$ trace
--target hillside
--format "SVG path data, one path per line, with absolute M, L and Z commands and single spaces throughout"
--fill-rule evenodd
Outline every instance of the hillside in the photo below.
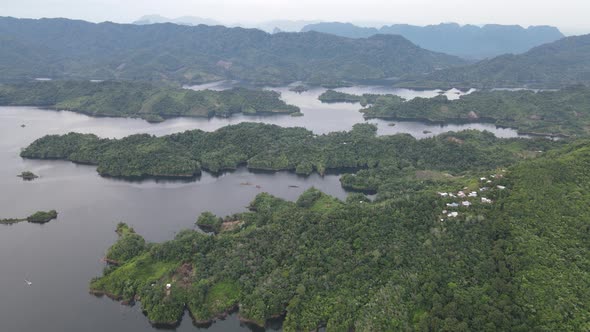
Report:
M 445 87 L 452 86 L 485 87 L 493 88 L 498 87 L 522 87 L 557 88 L 567 85 L 581 83 L 586 84 L 590 83 L 590 35 L 584 35 L 565 38 L 552 43 L 539 46 L 523 54 L 517 55 L 505 55 L 462 67 L 438 71 L 428 75 L 414 78 L 414 83 L 409 80 L 401 85 L 414 86 L 434 86 Z
M 43 77 L 58 79 L 108 79 L 170 81 L 187 84 L 226 79 L 244 80 L 257 84 L 282 84 L 298 81 L 305 81 L 319 84 L 396 77 L 409 74 L 420 74 L 464 63 L 460 58 L 425 50 L 398 36 L 376 36 L 365 39 L 352 39 L 314 32 L 306 33 L 280 33 L 271 35 L 256 29 L 229 28 L 218 26 L 190 26 L 166 24 L 135 25 L 108 23 L 97 24 L 65 19 L 17 19 L 4 17 L 0 19 L 0 77 L 2 81 L 21 80 Z
M 533 26 L 526 28 L 516 25 L 511 26 L 491 24 L 482 26 L 468 25 L 461 26 L 455 23 L 445 23 L 436 25 L 420 26 L 401 24 L 372 28 L 360 27 L 349 23 L 325 22 L 305 26 L 301 31 L 315 31 L 353 38 L 366 38 L 378 34 L 393 34 L 400 35 L 417 45 L 429 50 L 450 54 L 469 59 L 481 59 L 506 54 L 516 54 L 525 52 L 534 47 L 560 39 L 565 36 L 556 28 L 548 26 Z
M 214 91 L 210 90 L 196 91 L 185 89 L 162 87 L 157 87 L 146 83 L 105 81 L 106 82 L 75 81 L 46 81 L 16 84 L 0 84 L 0 106 L 32 106 L 60 110 L 67 110 L 92 116 L 125 117 L 143 118 L 151 122 L 158 122 L 175 117 L 228 117 L 235 113 L 242 113 L 248 115 L 285 114 L 298 112 L 300 108 L 284 103 L 277 92 L 265 90 L 253 90 L 238 88 L 222 91 Z
M 587 141 L 581 141 L 511 167 L 487 172 L 485 177 L 438 178 L 421 176 L 402 185 L 380 187 L 378 201 L 372 202 L 362 195 L 353 194 L 344 202 L 310 188 L 295 202 L 288 202 L 265 193 L 258 195 L 250 206 L 250 211 L 219 219 L 208 212 L 197 219 L 200 225 L 207 220 L 219 225 L 214 236 L 189 229 L 178 233 L 173 241 L 149 244 L 125 224 L 116 227 L 120 238 L 107 252 L 107 260 L 115 262 L 89 284 L 92 292 L 128 302 L 140 296 L 142 308 L 152 323 L 174 325 L 187 308 L 196 323 L 206 323 L 238 307 L 241 318 L 262 326 L 267 318 L 285 315 L 284 331 L 310 331 L 324 325 L 328 330 L 382 331 L 405 330 L 476 331 L 582 331 L 588 328 L 590 298 L 589 247 L 590 209 L 588 202 L 590 155 Z M 456 198 L 465 188 L 475 192 L 477 197 Z M 471 203 L 452 206 L 457 200 Z

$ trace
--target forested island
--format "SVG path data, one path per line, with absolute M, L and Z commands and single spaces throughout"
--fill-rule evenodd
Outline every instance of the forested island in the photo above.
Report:
M 0 219 L 0 224 L 10 225 L 13 224 L 26 221 L 30 223 L 34 223 L 43 224 L 48 222 L 56 218 L 58 214 L 54 209 L 49 211 L 38 211 L 26 218 L 10 218 Z
M 329 89 L 321 94 L 318 98 L 322 103 L 360 103 L 363 107 L 369 104 L 373 104 L 380 95 L 374 94 L 370 94 L 356 95 L 337 91 Z M 390 98 L 393 98 L 394 95 L 386 95 Z M 400 97 L 398 97 L 402 101 L 404 100 Z
M 284 331 L 311 331 L 323 326 L 332 331 L 442 330 L 447 331 L 579 331 L 585 329 L 590 318 L 590 246 L 589 235 L 590 141 L 583 140 L 549 150 L 538 157 L 514 163 L 505 169 L 493 169 L 494 163 L 485 162 L 488 172 L 442 180 L 424 178 L 400 187 L 380 187 L 378 199 L 372 203 L 360 194 L 353 194 L 343 202 L 311 188 L 294 203 L 264 193 L 257 196 L 246 212 L 221 219 L 209 213 L 200 216 L 200 224 L 214 225 L 217 235 L 207 235 L 195 230 L 186 230 L 177 234 L 174 240 L 162 243 L 148 243 L 125 224 L 118 225 L 119 240 L 108 250 L 106 258 L 110 263 L 103 275 L 90 283 L 90 290 L 128 303 L 138 299 L 149 320 L 154 324 L 175 325 L 187 308 L 196 323 L 206 323 L 238 308 L 241 319 L 261 325 L 267 318 L 282 316 Z M 479 165 L 486 156 L 478 154 L 469 157 L 469 164 Z M 475 145 L 467 139 L 461 144 L 448 142 L 457 148 Z M 390 169 L 404 167 L 393 159 Z M 405 165 L 406 172 L 412 170 L 413 165 Z
M 21 157 L 37 159 L 62 159 L 79 163 L 96 165 L 100 175 L 119 177 L 192 177 L 199 174 L 202 169 L 215 173 L 236 168 L 243 165 L 252 170 L 276 171 L 287 170 L 306 175 L 316 172 L 323 175 L 327 170 L 337 170 L 383 167 L 394 165 L 401 167 L 412 166 L 418 168 L 458 172 L 477 169 L 488 169 L 513 162 L 519 158 L 518 152 L 525 150 L 538 151 L 557 143 L 540 140 L 500 140 L 490 133 L 474 131 L 444 134 L 434 138 L 418 140 L 407 134 L 377 137 L 375 125 L 368 124 L 356 124 L 350 132 L 336 132 L 323 135 L 315 135 L 310 131 L 303 128 L 284 128 L 274 125 L 254 123 L 242 123 L 224 127 L 212 132 L 196 130 L 160 137 L 144 134 L 134 135 L 121 139 L 103 139 L 91 134 L 70 133 L 65 135 L 48 135 L 35 141 L 21 152 Z
M 446 96 L 442 95 L 432 98 L 417 98 L 407 101 L 396 95 L 367 95 L 359 96 L 327 91 L 319 97 L 322 102 L 351 101 L 357 101 L 368 107 L 361 110 L 367 118 L 378 118 L 396 120 L 414 120 L 438 123 L 461 122 L 486 122 L 493 123 L 499 126 L 517 129 L 520 134 L 555 136 L 587 136 L 590 132 L 590 88 L 582 85 L 575 85 L 556 91 L 544 91 L 536 92 L 528 90 L 510 91 L 500 90 L 491 90 L 479 91 L 463 96 L 456 100 L 449 100 Z
M 280 94 L 274 91 L 237 88 L 221 91 L 204 90 L 197 91 L 126 81 L 108 81 L 102 82 L 80 81 L 41 81 L 25 83 L 0 85 L 0 106 L 32 106 L 60 110 L 67 110 L 92 116 L 125 117 L 137 117 L 152 122 L 160 122 L 172 117 L 229 117 L 233 114 L 240 113 L 247 115 L 286 114 L 299 112 L 299 107 L 288 105 L 280 99 Z
M 39 176 L 30 171 L 24 171 L 20 174 L 16 176 L 19 177 L 26 181 L 30 181 L 35 179 L 39 177 Z

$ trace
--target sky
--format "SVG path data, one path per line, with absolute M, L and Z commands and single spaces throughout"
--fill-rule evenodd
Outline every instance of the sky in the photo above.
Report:
M 0 16 L 8 16 L 32 18 L 49 17 L 63 17 L 97 22 L 108 21 L 128 23 L 148 14 L 157 14 L 168 17 L 195 16 L 215 19 L 226 24 L 249 23 L 280 19 L 293 20 L 309 20 L 361 22 L 365 25 L 389 23 L 404 23 L 420 25 L 435 24 L 443 22 L 456 22 L 462 24 L 483 24 L 488 23 L 530 25 L 553 25 L 559 27 L 565 34 L 577 34 L 590 33 L 590 0 L 418 0 L 226 0 L 0 0 Z

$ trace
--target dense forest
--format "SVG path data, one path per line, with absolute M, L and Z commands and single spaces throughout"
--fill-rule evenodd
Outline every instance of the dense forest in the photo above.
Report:
M 475 88 L 508 88 L 512 87 L 549 88 L 559 88 L 573 84 L 590 84 L 590 35 L 583 35 L 564 38 L 554 42 L 536 47 L 525 53 L 516 55 L 508 54 L 485 60 L 471 65 L 438 71 L 432 73 L 411 78 L 406 77 L 398 86 L 421 88 L 450 88 L 454 87 Z
M 426 49 L 462 57 L 468 59 L 480 59 L 497 56 L 504 54 L 515 54 L 525 52 L 532 48 L 543 44 L 552 42 L 565 37 L 556 27 L 546 26 L 531 26 L 526 28 L 516 25 L 504 25 L 490 24 L 482 26 L 470 25 L 460 25 L 456 23 L 442 23 L 437 25 L 419 26 L 404 24 L 397 24 L 375 28 L 357 26 L 350 23 L 330 22 L 322 22 L 305 26 L 301 31 L 315 31 L 353 38 L 366 38 L 379 34 L 391 34 L 400 35 L 414 43 Z
M 314 32 L 269 34 L 255 29 L 229 28 L 221 26 L 186 26 L 171 24 L 133 25 L 107 22 L 98 24 L 66 19 L 41 19 L 37 20 L 2 17 L 0 21 L 0 48 L 2 52 L 0 59 L 0 80 L 5 82 L 36 78 L 165 81 L 179 82 L 186 84 L 208 82 L 225 79 L 232 79 L 267 85 L 280 85 L 297 81 L 304 81 L 316 84 L 398 77 L 403 75 L 425 73 L 455 65 L 466 64 L 461 58 L 425 50 L 413 44 L 403 37 L 392 35 L 382 35 L 364 39 L 352 39 Z
M 299 112 L 299 108 L 285 103 L 277 92 L 265 90 L 252 90 L 241 88 L 219 91 L 206 90 L 196 91 L 185 89 L 166 87 L 157 87 L 146 83 L 109 81 L 101 82 L 79 81 L 44 81 L 25 83 L 0 85 L 0 105 L 21 106 L 34 106 L 62 110 L 67 110 L 94 116 L 125 117 L 137 117 L 145 119 L 151 122 L 159 122 L 171 117 L 211 117 L 215 116 L 228 117 L 235 113 L 242 113 L 248 115 L 273 114 L 285 114 Z
M 90 287 L 95 294 L 105 294 L 127 302 L 139 300 L 151 323 L 175 324 L 187 308 L 196 323 L 204 323 L 237 308 L 242 318 L 261 325 L 270 317 L 285 315 L 284 331 L 310 331 L 324 325 L 328 330 L 383 331 L 401 330 L 476 331 L 586 331 L 590 317 L 590 254 L 589 193 L 590 141 L 579 141 L 545 153 L 540 157 L 522 161 L 511 167 L 480 173 L 481 177 L 464 177 L 449 183 L 427 182 L 413 188 L 380 188 L 381 195 L 373 203 L 360 194 L 351 194 L 345 203 L 311 188 L 292 203 L 262 193 L 251 203 L 249 211 L 220 219 L 209 213 L 199 217 L 200 223 L 219 225 L 214 236 L 191 230 L 181 231 L 174 240 L 163 243 L 147 243 L 127 225 L 118 225 L 119 240 L 107 253 L 107 260 L 112 261 L 101 277 L 92 280 Z M 462 191 L 479 193 L 479 197 L 460 198 Z M 457 201 L 470 202 L 454 206 Z
M 21 152 L 21 157 L 43 159 L 62 159 L 80 163 L 97 165 L 99 174 L 107 176 L 126 177 L 158 176 L 163 177 L 190 177 L 200 174 L 202 168 L 215 173 L 244 165 L 253 170 L 277 171 L 287 170 L 306 175 L 316 172 L 322 174 L 329 170 L 356 169 L 382 167 L 429 169 L 457 173 L 469 170 L 488 169 L 511 163 L 520 158 L 523 151 L 537 151 L 558 143 L 545 140 L 499 139 L 490 133 L 474 131 L 450 133 L 433 138 L 418 140 L 407 134 L 376 137 L 376 126 L 368 124 L 357 124 L 350 132 L 336 132 L 318 136 L 303 128 L 284 128 L 274 125 L 254 123 L 242 123 L 237 125 L 227 126 L 212 132 L 196 130 L 160 137 L 144 134 L 134 135 L 121 139 L 103 139 L 91 134 L 70 133 L 62 136 L 49 135 L 35 141 Z
M 360 102 L 362 106 L 370 106 L 360 111 L 365 113 L 365 118 L 379 118 L 401 120 L 418 120 L 443 123 L 452 122 L 490 122 L 503 127 L 516 128 L 520 134 L 531 134 L 565 136 L 587 136 L 590 132 L 590 88 L 578 85 L 568 87 L 558 91 L 544 91 L 536 92 L 528 90 L 512 91 L 478 91 L 464 96 L 456 100 L 449 100 L 446 96 L 442 95 L 432 98 L 417 98 L 407 101 L 395 95 L 368 95 L 358 96 L 337 92 L 328 91 L 318 98 L 323 102 Z

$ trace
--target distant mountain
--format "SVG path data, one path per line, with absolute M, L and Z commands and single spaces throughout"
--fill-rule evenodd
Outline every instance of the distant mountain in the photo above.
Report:
M 365 39 L 352 39 L 314 32 L 269 34 L 259 30 L 199 25 L 194 27 L 170 24 L 132 25 L 106 22 L 98 24 L 65 19 L 26 19 L 0 18 L 0 80 L 6 81 L 23 80 L 39 77 L 81 79 L 114 79 L 160 81 L 172 81 L 182 83 L 195 83 L 226 79 L 244 80 L 259 84 L 281 84 L 298 81 L 320 84 L 347 81 L 376 80 L 412 74 L 420 74 L 466 63 L 459 58 L 422 49 L 400 36 L 380 35 Z
M 299 20 L 271 20 L 257 23 L 247 24 L 248 23 L 240 24 L 236 25 L 249 28 L 254 28 L 262 30 L 266 32 L 271 32 L 275 29 L 279 29 L 283 32 L 299 32 L 307 25 L 319 23 L 321 21 Z
M 590 35 L 583 35 L 564 38 L 558 41 L 540 46 L 520 55 L 505 55 L 466 66 L 435 72 L 417 80 L 429 85 L 448 86 L 501 87 L 519 87 L 523 86 L 534 87 L 556 88 L 573 84 L 590 84 Z
M 211 19 L 191 16 L 186 16 L 175 18 L 169 18 L 158 15 L 145 15 L 132 23 L 132 24 L 141 25 L 161 23 L 172 23 L 182 25 L 195 26 L 200 24 L 209 25 L 223 25 L 229 27 L 237 27 L 258 29 L 266 32 L 271 33 L 277 29 L 283 32 L 300 32 L 304 26 L 321 22 L 317 20 L 274 20 L 259 22 L 253 22 L 223 23 L 219 21 Z
M 526 28 L 516 25 L 486 25 L 482 27 L 471 25 L 460 26 L 454 23 L 424 26 L 425 27 L 401 24 L 385 26 L 379 29 L 361 27 L 348 23 L 320 23 L 305 26 L 302 31 L 315 31 L 353 38 L 364 38 L 379 34 L 398 34 L 426 49 L 472 59 L 481 59 L 509 53 L 522 53 L 533 47 L 565 37 L 557 28 L 548 26 L 533 26 Z
M 185 16 L 172 19 L 158 15 L 145 15 L 140 18 L 131 24 L 141 25 L 161 23 L 172 23 L 176 24 L 193 26 L 202 24 L 207 25 L 223 25 L 220 22 L 212 19 L 190 16 Z

